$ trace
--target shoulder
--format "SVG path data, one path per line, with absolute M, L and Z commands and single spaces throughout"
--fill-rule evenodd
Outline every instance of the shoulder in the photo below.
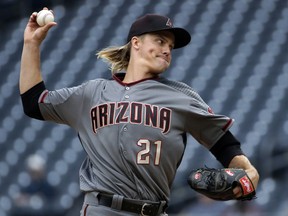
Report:
M 110 81 L 109 80 L 102 78 L 99 78 L 95 79 L 89 80 L 81 84 L 82 86 L 86 86 L 98 84 L 102 84 L 108 82 L 106 81 Z
M 103 83 L 105 83 L 105 79 L 93 79 L 95 80 L 90 80 L 86 81 L 74 86 L 70 87 L 66 87 L 51 91 L 49 91 L 49 95 L 52 96 L 58 97 L 65 98 L 71 97 L 72 95 L 76 96 L 78 95 L 82 95 L 86 93 L 90 93 L 95 91 L 103 86 Z
M 168 86 L 181 93 L 198 100 L 202 102 L 204 102 L 203 100 L 197 92 L 197 91 L 192 88 L 192 87 L 185 83 L 180 81 L 171 80 L 164 78 L 159 79 L 159 81 L 163 84 Z
M 106 86 L 107 82 L 111 81 L 103 78 L 98 78 L 96 79 L 89 80 L 85 82 L 84 82 L 77 86 L 76 87 L 77 89 L 81 91 L 81 89 L 84 90 L 90 90 L 88 89 L 93 90 L 91 89 L 95 90 L 100 88 L 104 88 L 102 87 Z

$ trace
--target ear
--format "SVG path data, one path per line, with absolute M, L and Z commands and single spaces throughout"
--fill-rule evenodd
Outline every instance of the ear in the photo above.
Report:
M 141 42 L 141 39 L 139 37 L 135 36 L 131 38 L 131 45 L 134 49 L 138 50 L 140 46 Z

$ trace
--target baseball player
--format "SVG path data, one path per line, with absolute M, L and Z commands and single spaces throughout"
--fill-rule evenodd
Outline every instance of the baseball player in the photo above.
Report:
M 132 25 L 129 31 L 126 44 L 119 47 L 109 47 L 100 51 L 97 56 L 107 61 L 110 66 L 112 73 L 112 79 L 98 79 L 90 80 L 78 86 L 51 91 L 47 90 L 41 76 L 40 61 L 40 46 L 48 31 L 57 24 L 53 22 L 41 27 L 36 24 L 36 13 L 32 13 L 24 32 L 24 43 L 21 63 L 20 82 L 20 91 L 25 114 L 33 118 L 67 125 L 76 130 L 79 138 L 87 156 L 80 169 L 80 188 L 86 194 L 81 212 L 81 216 L 108 215 L 166 215 L 165 211 L 168 205 L 171 186 L 185 149 L 186 141 L 186 134 L 191 134 L 199 143 L 203 145 L 226 167 L 242 167 L 247 173 L 256 188 L 259 177 L 257 171 L 242 152 L 239 141 L 228 131 L 233 123 L 232 119 L 223 115 L 214 114 L 209 107 L 193 89 L 181 82 L 164 79 L 160 75 L 170 66 L 172 55 L 172 50 L 186 46 L 190 42 L 191 36 L 185 29 L 173 27 L 172 21 L 167 17 L 154 14 L 148 14 L 136 20 Z M 241 196 L 241 190 L 235 188 L 235 197 Z

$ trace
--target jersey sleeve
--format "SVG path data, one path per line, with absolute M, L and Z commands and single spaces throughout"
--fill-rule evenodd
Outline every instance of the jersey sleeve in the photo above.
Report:
M 234 122 L 234 119 L 231 118 L 224 115 L 217 114 L 213 113 L 213 111 L 196 92 L 193 92 L 188 109 L 188 113 L 186 117 L 186 128 L 189 133 L 200 143 L 206 147 L 206 148 L 211 149 L 216 142 L 230 129 Z
M 161 82 L 173 88 L 177 92 L 175 97 L 182 98 L 181 102 L 178 100 L 179 104 L 175 105 L 181 116 L 184 122 L 185 131 L 193 136 L 198 142 L 206 147 L 206 148 L 211 149 L 214 145 L 229 129 L 233 125 L 234 120 L 224 115 L 214 114 L 212 110 L 194 89 L 188 85 L 182 82 L 164 79 Z
M 42 115 L 45 120 L 55 122 L 61 124 L 65 124 L 75 128 L 76 127 L 83 112 L 84 106 L 91 102 L 85 96 L 91 93 L 94 89 L 91 88 L 92 84 L 88 82 L 75 87 L 59 89 L 60 90 L 49 91 L 47 90 L 43 92 L 39 99 L 39 107 Z

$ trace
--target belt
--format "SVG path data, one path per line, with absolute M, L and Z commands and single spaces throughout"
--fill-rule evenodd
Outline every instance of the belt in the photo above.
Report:
M 155 216 L 161 214 L 159 213 L 164 213 L 165 210 L 167 206 L 166 201 L 154 202 L 146 201 L 131 199 L 123 198 L 121 207 L 120 205 L 118 209 L 125 211 L 136 213 L 141 215 L 142 216 Z M 97 195 L 98 199 L 98 203 L 101 205 L 108 207 L 112 207 L 113 195 L 109 195 L 100 193 Z

